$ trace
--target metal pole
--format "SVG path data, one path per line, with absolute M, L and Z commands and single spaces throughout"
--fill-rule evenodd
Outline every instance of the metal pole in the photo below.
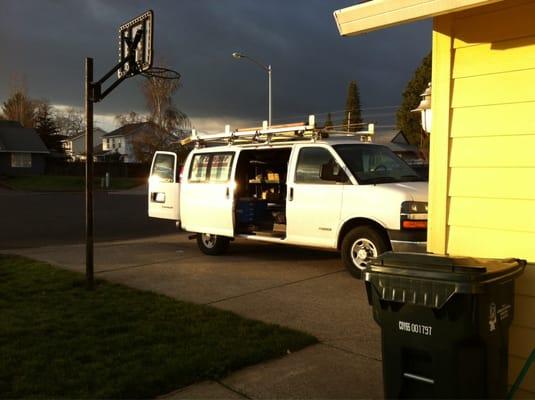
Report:
M 269 91 L 269 107 L 268 122 L 268 126 L 270 126 L 271 128 L 272 122 L 272 69 L 271 65 L 268 65 L 268 71 Z
M 93 74 L 93 58 L 86 58 L 85 65 L 85 107 L 86 129 L 86 140 L 85 144 L 86 150 L 86 165 L 85 188 L 86 194 L 85 198 L 86 202 L 86 275 L 87 285 L 89 289 L 93 289 L 94 285 L 94 268 L 93 245 L 93 154 L 93 98 L 92 94 Z

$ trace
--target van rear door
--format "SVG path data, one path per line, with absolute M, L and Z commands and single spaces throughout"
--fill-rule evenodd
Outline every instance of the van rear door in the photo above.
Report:
M 219 151 L 202 150 L 192 154 L 189 164 L 187 162 L 183 178 L 181 192 L 181 201 L 182 225 L 185 230 L 193 232 L 213 234 L 230 237 L 234 236 L 234 196 L 235 186 L 234 181 L 236 152 L 231 150 Z
M 174 152 L 157 151 L 153 158 L 150 173 L 148 195 L 148 213 L 149 217 L 177 220 L 180 220 L 179 199 L 179 193 L 180 189 L 179 176 L 177 172 L 177 156 Z

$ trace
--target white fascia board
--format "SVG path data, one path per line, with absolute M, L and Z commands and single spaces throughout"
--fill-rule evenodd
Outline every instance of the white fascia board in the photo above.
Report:
M 460 11 L 493 3 L 499 2 L 504 0 L 373 0 L 370 1 L 334 11 L 334 16 L 340 35 L 345 36 L 352 36 L 368 32 L 379 29 L 441 15 Z

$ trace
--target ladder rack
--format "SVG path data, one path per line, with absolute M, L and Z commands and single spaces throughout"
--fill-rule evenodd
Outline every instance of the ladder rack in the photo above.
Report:
M 337 130 L 326 128 L 316 128 L 315 115 L 310 115 L 307 122 L 302 122 L 285 124 L 268 126 L 267 121 L 263 121 L 262 127 L 246 128 L 238 129 L 231 131 L 230 125 L 225 125 L 225 131 L 221 133 L 211 134 L 201 133 L 193 129 L 190 137 L 183 139 L 180 143 L 183 145 L 194 143 L 196 147 L 211 145 L 252 144 L 265 144 L 285 142 L 300 140 L 306 140 L 315 141 L 323 138 L 335 136 L 358 137 L 364 142 L 363 138 L 368 137 L 374 134 L 374 124 L 357 124 L 368 129 L 354 132 Z

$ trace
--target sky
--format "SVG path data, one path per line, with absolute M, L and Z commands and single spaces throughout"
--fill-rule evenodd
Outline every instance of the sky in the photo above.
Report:
M 231 54 L 236 51 L 246 54 L 264 64 L 272 64 L 273 100 L 273 123 L 302 121 L 307 114 L 315 114 L 320 122 L 331 111 L 335 120 L 343 114 L 349 81 L 357 80 L 365 122 L 395 123 L 394 116 L 405 86 L 422 59 L 431 49 L 431 21 L 423 21 L 352 37 L 340 37 L 333 16 L 334 10 L 356 4 L 358 0 L 165 0 L 151 1 L 129 0 L 1 0 L 0 27 L 0 103 L 9 96 L 13 77 L 23 77 L 30 96 L 64 107 L 83 107 L 84 58 L 94 58 L 95 78 L 99 78 L 118 62 L 118 26 L 151 8 L 154 12 L 154 49 L 155 65 L 165 64 L 181 74 L 181 87 L 175 96 L 176 105 L 190 117 L 195 128 L 211 132 L 222 131 L 225 123 L 235 127 L 255 125 L 268 117 L 268 88 L 267 73 L 252 62 L 234 59 Z M 144 100 L 139 87 L 144 77 L 134 77 L 126 80 L 105 99 L 95 105 L 96 123 L 108 130 L 114 129 L 114 115 L 133 111 L 146 113 Z

